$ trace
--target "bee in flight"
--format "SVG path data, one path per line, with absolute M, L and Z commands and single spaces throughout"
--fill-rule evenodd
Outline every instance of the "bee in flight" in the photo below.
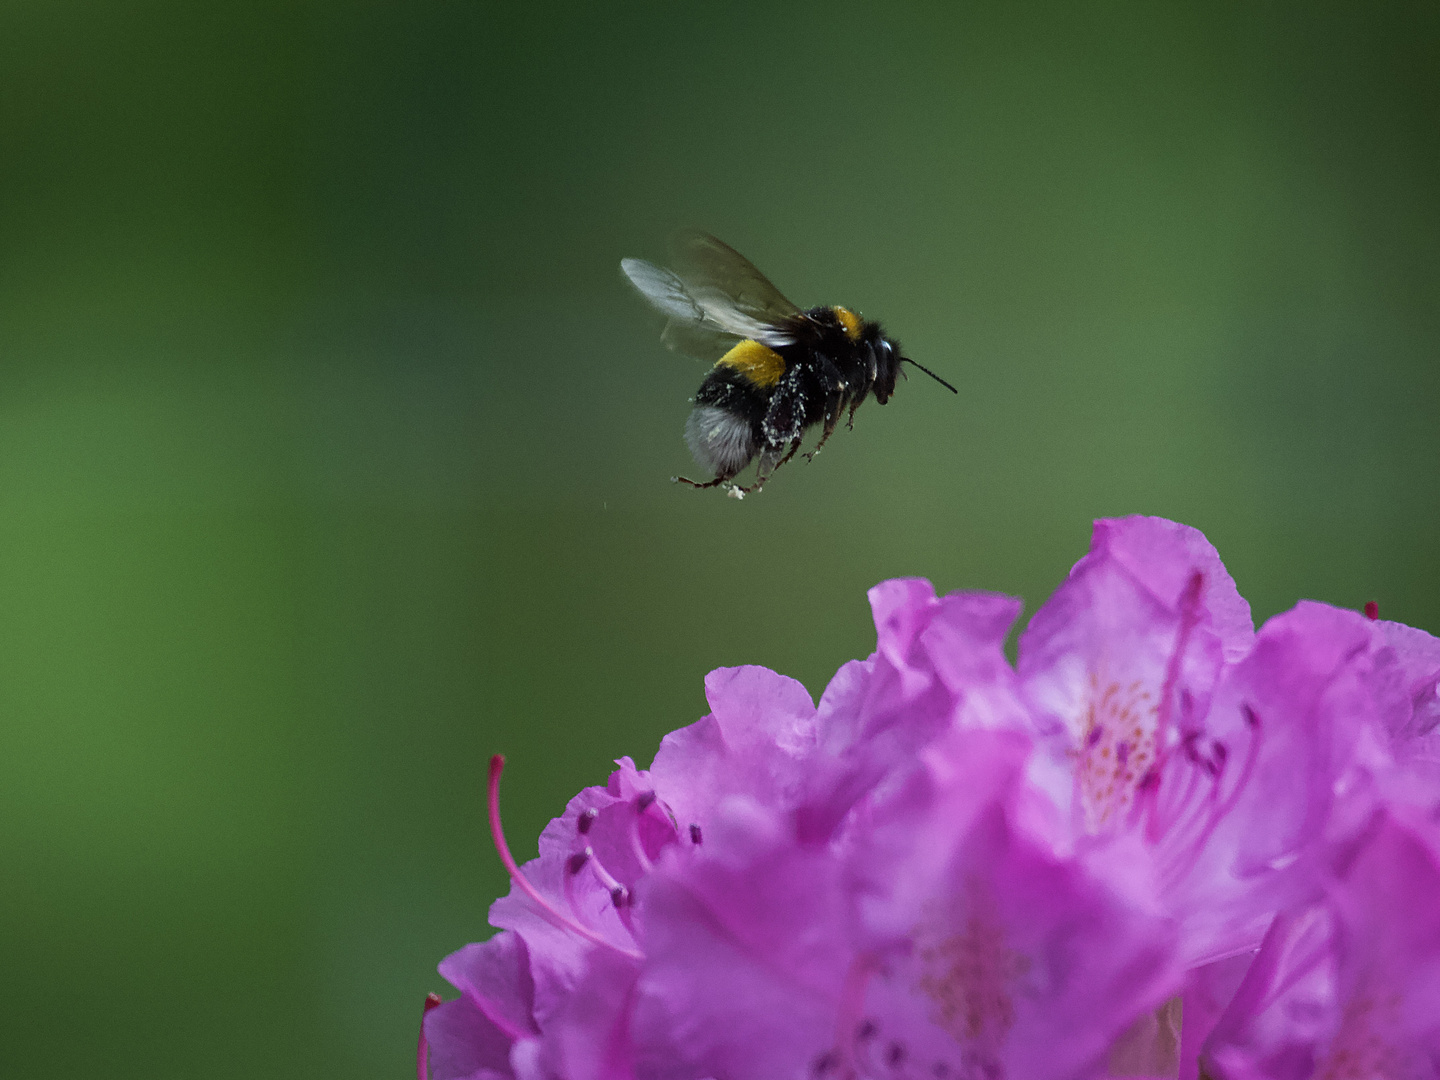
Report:
M 692 231 L 676 238 L 673 271 L 632 257 L 621 261 L 622 271 L 648 302 L 668 317 L 661 340 L 674 350 L 715 363 L 700 387 L 684 436 L 696 462 L 716 475 L 709 482 L 672 478 L 699 489 L 725 485 L 737 499 L 760 489 L 772 474 L 798 452 L 805 430 L 823 423 L 819 443 L 804 457 L 813 458 L 834 431 L 842 411 L 848 410 L 847 427 L 853 427 L 853 413 L 871 392 L 882 406 L 894 391 L 901 364 L 907 362 L 957 394 L 954 386 L 902 354 L 899 344 L 874 323 L 841 306 L 823 306 L 801 311 L 739 253 L 710 235 Z M 744 488 L 730 482 L 759 455 L 755 482 Z

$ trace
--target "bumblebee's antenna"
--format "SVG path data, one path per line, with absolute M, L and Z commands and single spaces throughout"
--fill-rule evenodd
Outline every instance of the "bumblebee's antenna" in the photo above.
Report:
M 958 390 L 952 385 L 929 369 L 907 357 L 902 356 L 899 362 L 904 363 L 908 363 L 920 370 L 948 389 L 953 393 L 958 394 Z

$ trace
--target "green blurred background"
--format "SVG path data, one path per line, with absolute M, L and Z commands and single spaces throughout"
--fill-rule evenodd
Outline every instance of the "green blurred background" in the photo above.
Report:
M 46 3 L 0 7 L 0 1075 L 390 1078 L 409 1074 L 421 1002 L 442 954 L 486 935 L 486 906 L 506 884 L 484 832 L 485 757 L 507 752 L 507 829 L 523 857 L 544 821 L 623 753 L 647 765 L 661 734 L 704 713 L 703 674 L 720 664 L 761 663 L 802 679 L 816 696 L 839 664 L 873 648 L 865 589 L 896 574 L 1044 599 L 1086 547 L 1092 517 L 1140 511 L 1204 528 L 1262 618 L 1311 596 L 1439 630 L 1440 8 L 1430 2 L 1323 11 L 1312 3 L 798 6 L 389 3 Z M 668 232 L 704 226 L 743 250 L 800 304 L 845 303 L 884 320 L 910 353 L 963 388 L 958 400 L 922 377 L 744 504 L 666 482 L 690 466 L 679 432 L 704 368 L 667 352 L 616 268 L 622 255 L 662 258 Z

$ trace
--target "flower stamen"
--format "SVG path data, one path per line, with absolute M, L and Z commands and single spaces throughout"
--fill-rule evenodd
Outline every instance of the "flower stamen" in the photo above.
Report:
M 631 818 L 629 828 L 629 838 L 630 844 L 643 873 L 649 874 L 653 869 L 653 864 L 645 850 L 640 834 L 640 822 L 649 808 L 656 800 L 655 792 L 648 792 L 638 797 L 635 802 L 635 813 Z
M 606 947 L 635 960 L 643 960 L 643 955 L 613 943 L 556 909 L 524 876 L 512 855 L 504 836 L 499 812 L 499 784 L 504 765 L 504 755 L 496 754 L 490 760 L 488 782 L 488 809 L 492 837 L 495 847 L 513 882 L 538 906 L 540 914 L 559 928 L 569 930 L 600 946 Z
M 424 1001 L 422 1013 L 422 1022 L 419 1033 L 417 1048 L 417 1080 L 428 1080 L 428 1044 L 424 1028 L 424 1015 L 434 1008 L 442 1004 L 442 999 L 436 994 L 432 992 L 427 995 Z

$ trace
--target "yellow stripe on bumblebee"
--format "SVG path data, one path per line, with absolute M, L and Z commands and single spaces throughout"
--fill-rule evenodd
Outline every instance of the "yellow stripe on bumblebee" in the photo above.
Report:
M 767 388 L 777 384 L 785 371 L 785 361 L 778 353 L 758 341 L 747 339 L 739 342 L 716 362 L 716 366 L 727 366 L 735 368 L 751 383 L 758 387 Z
M 836 306 L 832 309 L 850 341 L 858 341 L 861 333 L 861 319 L 853 312 L 846 308 L 840 306 Z

